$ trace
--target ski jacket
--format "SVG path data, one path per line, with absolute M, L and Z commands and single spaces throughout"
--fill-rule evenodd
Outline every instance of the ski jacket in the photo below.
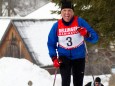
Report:
M 86 52 L 84 40 L 92 43 L 96 43 L 98 40 L 98 36 L 97 34 L 90 26 L 85 20 L 79 17 L 75 16 L 71 24 L 66 26 L 66 25 L 63 24 L 62 19 L 57 21 L 58 22 L 54 23 L 49 33 L 48 38 L 47 47 L 48 45 L 49 54 L 51 58 L 59 56 L 59 57 L 62 56 L 66 57 L 72 60 L 74 59 L 85 58 Z M 77 30 L 78 28 L 79 27 L 85 27 L 90 35 L 91 35 L 90 37 L 86 38 L 80 35 Z

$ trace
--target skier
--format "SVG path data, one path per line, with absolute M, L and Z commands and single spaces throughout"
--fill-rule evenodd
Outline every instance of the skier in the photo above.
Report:
M 84 40 L 92 43 L 96 43 L 98 40 L 98 36 L 97 34 L 90 26 L 85 20 L 80 17 L 74 15 L 74 9 L 73 4 L 69 1 L 64 1 L 66 2 L 62 2 L 61 9 L 61 13 L 62 19 L 60 19 L 56 22 L 53 25 L 49 33 L 48 38 L 47 44 L 49 52 L 49 54 L 53 62 L 54 67 L 59 68 L 62 80 L 62 86 L 70 86 L 71 76 L 71 72 L 72 70 L 73 78 L 73 82 L 74 86 L 82 86 L 83 84 L 84 71 L 85 65 L 85 58 L 86 52 Z
M 94 82 L 90 82 L 85 85 L 86 86 L 105 86 L 101 83 L 101 79 L 98 77 L 96 77 Z

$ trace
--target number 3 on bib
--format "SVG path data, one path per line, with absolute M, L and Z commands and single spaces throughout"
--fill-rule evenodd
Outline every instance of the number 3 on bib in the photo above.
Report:
M 68 37 L 66 38 L 67 42 L 67 46 L 72 46 L 73 42 L 72 44 L 72 38 L 70 37 Z

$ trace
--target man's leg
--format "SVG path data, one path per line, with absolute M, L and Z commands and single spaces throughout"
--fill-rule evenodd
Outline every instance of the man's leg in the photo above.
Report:
M 71 61 L 65 57 L 61 57 L 62 62 L 60 68 L 60 72 L 62 80 L 62 86 L 70 86 L 71 76 Z
M 72 68 L 73 78 L 73 82 L 74 86 L 83 86 L 83 79 L 84 75 L 85 63 L 85 59 L 75 59 L 77 60 L 73 60 L 72 63 Z

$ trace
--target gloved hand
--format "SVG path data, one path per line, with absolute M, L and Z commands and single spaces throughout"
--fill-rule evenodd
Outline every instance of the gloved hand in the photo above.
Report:
M 58 57 L 53 57 L 52 59 L 54 67 L 58 68 L 59 66 L 60 68 L 60 64 L 57 58 Z
M 87 34 L 88 33 L 86 28 L 82 27 L 80 27 L 77 29 L 80 34 L 80 35 L 85 37 Z

